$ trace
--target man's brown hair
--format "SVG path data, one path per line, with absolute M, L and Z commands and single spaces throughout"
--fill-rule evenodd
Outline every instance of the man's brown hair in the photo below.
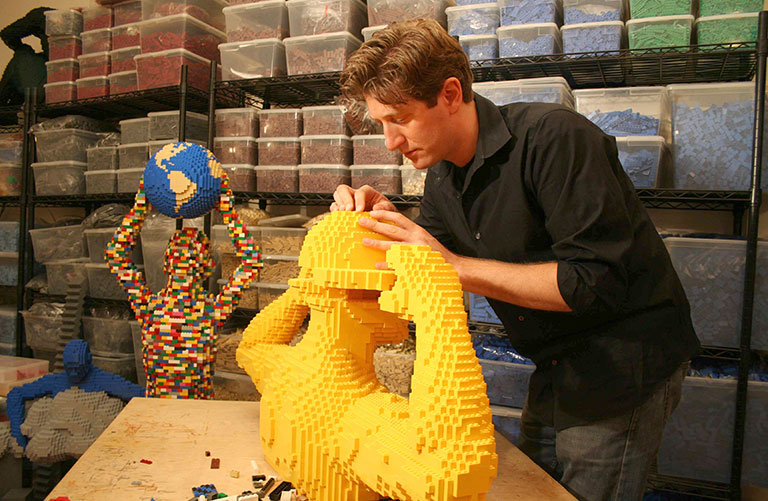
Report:
M 411 98 L 423 101 L 430 107 L 435 105 L 446 78 L 455 77 L 461 82 L 464 103 L 473 100 L 471 85 L 473 80 L 467 57 L 457 41 L 436 21 L 431 19 L 416 19 L 411 21 L 396 22 L 376 33 L 350 56 L 340 81 L 342 95 L 347 99 L 363 100 L 366 94 L 387 105 L 404 104 Z

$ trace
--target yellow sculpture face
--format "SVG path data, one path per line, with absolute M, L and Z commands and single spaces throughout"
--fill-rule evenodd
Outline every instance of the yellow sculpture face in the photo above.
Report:
M 460 283 L 454 269 L 436 252 L 421 246 L 395 245 L 385 253 L 362 246 L 362 238 L 384 238 L 358 226 L 359 213 L 333 212 L 308 233 L 300 257 L 301 275 L 290 282 L 291 287 L 250 322 L 236 356 L 261 393 L 261 438 L 265 455 L 281 476 L 313 500 L 378 500 L 382 495 L 401 500 L 482 500 L 496 474 L 497 460 L 486 387 L 468 333 Z M 407 320 L 416 323 L 417 354 L 409 399 L 390 393 L 375 378 L 372 355 L 378 344 L 402 341 L 407 335 Z M 308 313 L 311 317 L 306 335 L 296 346 L 287 346 Z M 376 262 L 387 261 L 391 270 L 376 270 Z

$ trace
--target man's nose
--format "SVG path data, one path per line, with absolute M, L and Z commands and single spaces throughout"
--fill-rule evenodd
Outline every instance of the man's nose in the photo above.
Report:
M 384 123 L 383 127 L 385 139 L 385 145 L 388 149 L 392 151 L 396 150 L 404 143 L 405 139 L 403 135 L 399 131 L 396 127 Z

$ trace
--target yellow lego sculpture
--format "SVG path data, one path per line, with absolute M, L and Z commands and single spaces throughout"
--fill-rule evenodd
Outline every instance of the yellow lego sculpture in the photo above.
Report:
M 385 253 L 362 245 L 363 238 L 385 238 L 357 225 L 361 213 L 335 212 L 309 230 L 298 261 L 302 271 L 286 292 L 261 311 L 251 322 L 237 351 L 237 362 L 248 372 L 261 394 L 260 438 L 265 456 L 280 475 L 313 501 L 379 500 L 383 496 L 401 500 L 483 500 L 497 472 L 497 457 L 486 387 L 467 327 L 461 288 L 456 272 L 437 252 L 422 246 L 394 245 Z M 416 325 L 416 358 L 409 399 L 389 392 L 374 376 L 373 354 L 378 344 L 401 342 L 408 336 L 407 320 Z M 310 320 L 306 335 L 294 347 L 288 344 L 309 312 Z M 376 270 L 376 263 L 386 260 L 391 270 Z

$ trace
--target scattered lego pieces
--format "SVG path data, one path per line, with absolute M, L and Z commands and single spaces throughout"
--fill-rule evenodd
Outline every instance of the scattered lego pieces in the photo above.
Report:
M 205 452 L 205 456 L 208 457 L 211 455 L 211 452 L 207 450 Z
M 152 461 L 145 459 L 141 459 L 140 462 L 144 464 L 152 464 Z
M 219 469 L 220 465 L 220 459 L 218 458 L 212 458 L 210 468 L 213 469 Z
M 197 497 L 199 496 L 203 496 L 207 497 L 216 495 L 218 492 L 214 484 L 204 484 L 197 487 L 192 487 L 193 496 Z
M 231 470 L 230 473 L 230 477 L 235 478 L 239 478 L 240 474 L 241 473 L 237 470 Z

